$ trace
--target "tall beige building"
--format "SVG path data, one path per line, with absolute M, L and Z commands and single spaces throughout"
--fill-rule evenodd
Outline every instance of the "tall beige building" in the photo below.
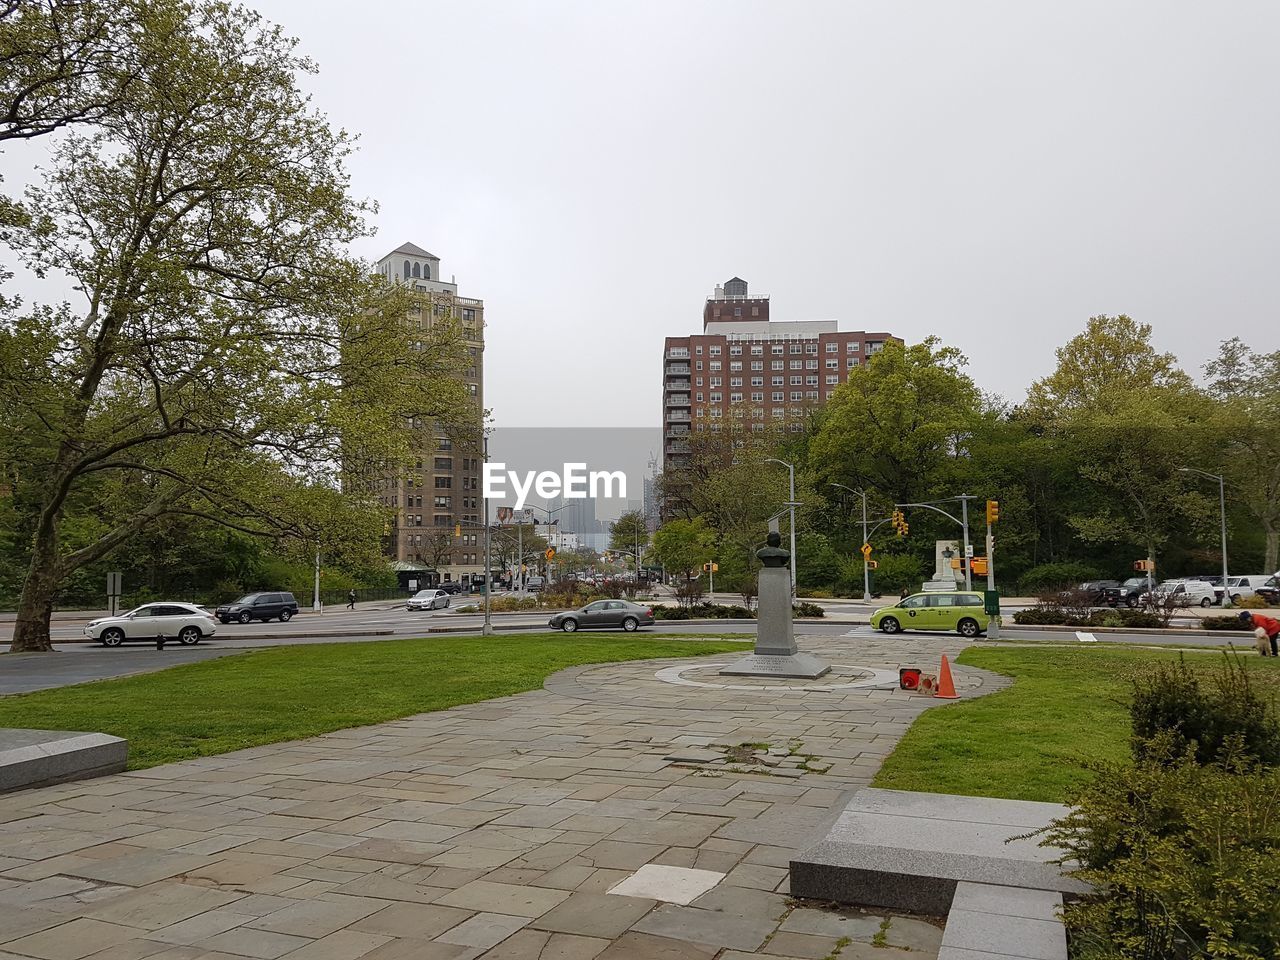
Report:
M 465 584 L 483 580 L 482 500 L 479 412 L 483 407 L 484 301 L 460 296 L 453 278 L 443 280 L 439 257 L 409 242 L 378 260 L 377 271 L 386 278 L 409 285 L 420 297 L 407 319 L 411 329 L 422 331 L 428 344 L 432 325 L 437 319 L 453 317 L 460 324 L 472 362 L 463 379 L 476 405 L 476 434 L 472 443 L 449 437 L 432 421 L 412 423 L 414 459 L 405 473 L 384 479 L 378 494 L 381 504 L 394 510 L 394 519 L 384 539 L 384 552 L 400 572 L 402 580 L 417 580 L 420 587 L 450 580 Z

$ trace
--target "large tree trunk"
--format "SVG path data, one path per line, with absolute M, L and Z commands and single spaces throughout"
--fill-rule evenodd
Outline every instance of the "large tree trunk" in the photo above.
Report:
M 39 524 L 34 540 L 32 557 L 20 597 L 10 652 L 53 652 L 50 637 L 50 625 L 54 596 L 59 583 L 57 572 L 57 527 L 51 520 Z
M 1265 524 L 1265 549 L 1264 572 L 1271 574 L 1275 573 L 1280 562 L 1280 530 L 1271 524 Z

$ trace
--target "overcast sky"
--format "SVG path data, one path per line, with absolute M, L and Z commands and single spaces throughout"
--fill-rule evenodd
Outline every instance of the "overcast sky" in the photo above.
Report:
M 1280 93 L 1280 4 L 1273 2 L 828 2 L 561 2 L 247 0 L 295 36 L 322 71 L 305 81 L 319 108 L 362 139 L 352 166 L 355 191 L 379 201 L 378 235 L 354 251 L 372 260 L 408 240 L 435 252 L 463 294 L 487 301 L 486 399 L 499 425 L 651 425 L 659 423 L 662 337 L 698 331 L 703 301 L 715 284 L 737 274 L 771 298 L 775 320 L 836 318 L 844 329 L 887 330 L 912 342 L 934 334 L 964 350 L 978 385 L 1015 400 L 1054 364 L 1053 351 L 1096 314 L 1125 312 L 1154 326 L 1156 341 L 1194 371 L 1232 334 L 1263 350 L 1278 349 Z

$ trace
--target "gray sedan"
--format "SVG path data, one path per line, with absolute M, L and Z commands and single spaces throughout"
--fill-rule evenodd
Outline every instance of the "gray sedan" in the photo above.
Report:
M 641 626 L 653 625 L 655 621 L 651 608 L 626 601 L 609 599 L 594 601 L 579 609 L 556 614 L 549 621 L 550 628 L 573 632 L 579 629 L 614 627 L 630 632 Z

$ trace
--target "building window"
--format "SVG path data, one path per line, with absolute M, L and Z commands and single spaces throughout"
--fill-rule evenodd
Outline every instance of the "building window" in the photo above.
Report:
M 463 322 L 474 323 L 476 319 L 476 314 L 474 308 L 463 308 L 462 313 Z
M 763 361 L 759 360 L 751 361 L 751 370 L 756 371 L 763 370 Z
M 411 268 L 410 264 L 408 260 L 403 260 L 403 274 L 405 279 L 409 279 L 411 275 Z
M 452 442 L 450 438 L 437 438 L 437 449 L 440 451 L 450 451 L 452 448 Z M 419 462 L 419 467 L 421 467 L 421 462 Z
M 784 393 L 780 391 L 772 392 L 771 398 L 774 403 L 778 403 L 784 401 Z
M 710 395 L 710 401 L 713 403 L 718 403 L 722 402 L 722 394 L 718 392 L 712 392 Z
M 741 344 L 731 344 L 729 348 L 729 356 L 742 356 L 742 348 Z
M 742 387 L 742 377 L 731 377 L 729 385 L 732 387 Z
M 815 370 L 819 368 L 818 360 L 815 358 L 806 360 L 806 369 Z
M 828 358 L 825 363 L 825 367 L 828 369 L 839 369 L 839 363 L 838 358 Z
M 794 370 L 798 370 L 803 369 L 803 360 L 792 360 L 790 363 L 790 369 Z
M 838 384 L 839 380 L 838 374 L 831 374 L 826 376 L 826 384 L 831 385 Z
M 763 402 L 764 396 L 762 392 L 753 392 L 751 395 L 751 399 L 753 403 L 759 403 Z
M 734 307 L 734 314 L 735 318 L 740 318 L 742 315 L 742 311 L 741 307 Z
M 447 509 L 451 508 L 452 502 L 452 498 L 449 496 L 435 496 L 433 505 L 437 508 Z
M 704 377 L 696 377 L 695 380 L 695 386 L 702 386 L 704 382 Z
M 803 344 L 796 342 L 790 345 L 790 354 L 801 354 L 803 351 Z
M 743 394 L 739 392 L 737 393 L 732 393 L 730 396 L 730 403 L 741 403 L 743 398 Z
M 711 371 L 717 371 L 721 370 L 722 366 L 720 361 L 710 361 L 709 367 Z
M 712 420 L 721 418 L 723 412 L 718 408 L 712 408 L 710 412 L 710 417 Z
M 790 379 L 791 385 L 796 386 L 803 384 L 803 375 L 793 375 Z
M 434 477 L 434 487 L 437 489 L 447 489 L 451 488 L 452 482 L 452 477 Z
M 730 371 L 742 371 L 742 361 L 730 361 Z
M 806 398 L 809 400 L 814 401 L 818 400 L 819 396 L 819 392 L 816 390 L 811 391 L 806 391 Z
M 760 377 L 751 377 L 751 386 L 756 387 L 762 387 L 764 383 L 764 379 L 761 375 Z
M 704 401 L 704 395 L 701 391 L 696 394 L 696 401 L 700 403 Z
M 763 356 L 763 345 L 759 344 L 753 344 L 750 351 L 752 356 Z
M 791 402 L 797 402 L 803 400 L 803 391 L 791 391 Z
M 759 307 L 753 305 L 751 309 L 753 317 L 759 317 Z
M 772 409 L 772 417 L 776 419 L 782 419 L 785 415 L 785 409 L 776 407 Z M 775 401 L 781 401 L 781 395 L 775 395 Z
M 846 344 L 846 351 L 849 353 L 853 353 L 860 352 L 860 343 L 858 342 L 851 341 Z
M 857 358 L 849 358 L 847 361 L 847 368 L 852 369 L 856 366 L 858 362 Z
M 838 343 L 834 342 L 828 342 L 825 346 L 825 351 L 828 353 L 837 353 L 839 349 Z
M 784 346 L 781 344 L 773 344 L 771 347 L 771 351 L 773 355 L 782 355 L 785 350 Z
M 818 375 L 810 375 L 805 377 L 805 381 L 806 385 L 812 386 L 816 386 L 818 383 Z
M 709 349 L 709 355 L 714 357 L 715 356 L 721 356 L 721 347 L 718 345 L 712 345 Z
M 810 342 L 805 345 L 805 352 L 808 354 L 818 354 L 818 346 L 816 342 Z
M 698 408 L 695 412 L 695 418 L 703 418 L 705 415 L 705 410 L 702 408 Z
M 695 354 L 699 356 L 703 355 L 703 348 L 700 344 L 695 347 Z
M 771 362 L 771 370 L 781 370 L 785 369 L 785 361 L 781 360 L 775 360 Z
M 699 371 L 704 370 L 703 361 L 697 360 L 695 363 L 695 369 Z M 698 352 L 701 352 L 700 348 Z

